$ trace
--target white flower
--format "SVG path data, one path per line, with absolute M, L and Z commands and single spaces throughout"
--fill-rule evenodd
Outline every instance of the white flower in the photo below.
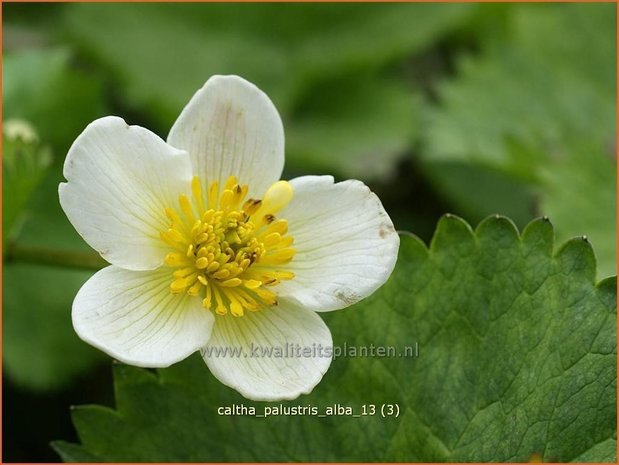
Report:
M 353 179 L 335 184 L 331 176 L 306 176 L 279 182 L 284 162 L 284 135 L 281 119 L 269 98 L 252 84 L 236 76 L 214 76 L 194 95 L 173 126 L 166 142 L 145 128 L 129 126 L 119 117 L 105 117 L 92 122 L 72 145 L 63 167 L 67 182 L 59 185 L 60 204 L 78 233 L 112 265 L 96 273 L 78 292 L 72 308 L 73 325 L 80 338 L 123 362 L 144 367 L 166 367 L 201 349 L 206 364 L 219 380 L 252 400 L 290 399 L 311 391 L 327 370 L 331 360 L 327 350 L 281 355 L 285 347 L 316 348 L 332 347 L 331 333 L 317 313 L 344 308 L 371 294 L 388 279 L 396 260 L 400 240 L 378 198 L 362 183 Z M 257 356 L 250 351 L 257 349 L 279 348 L 279 356 Z M 220 351 L 244 349 L 243 355 Z

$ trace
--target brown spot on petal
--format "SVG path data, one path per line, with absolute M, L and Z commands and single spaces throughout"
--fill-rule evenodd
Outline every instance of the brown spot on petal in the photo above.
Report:
M 335 297 L 339 300 L 347 305 L 351 305 L 359 301 L 360 297 L 355 293 L 349 289 L 343 289 L 336 292 Z
M 391 224 L 384 223 L 380 225 L 379 230 L 379 235 L 381 239 L 385 239 L 394 232 L 394 228 L 392 224 Z

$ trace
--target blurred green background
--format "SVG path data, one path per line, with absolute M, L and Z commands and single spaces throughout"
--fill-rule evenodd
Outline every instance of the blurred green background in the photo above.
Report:
M 58 461 L 48 442 L 54 439 L 76 440 L 69 416 L 69 405 L 85 403 L 113 404 L 110 359 L 80 341 L 71 329 L 70 306 L 76 292 L 98 264 L 61 212 L 56 193 L 65 154 L 73 140 L 92 119 L 113 113 L 164 136 L 184 105 L 211 74 L 238 74 L 255 83 L 271 97 L 285 121 L 287 158 L 284 179 L 303 174 L 334 174 L 338 179 L 361 178 L 377 192 L 398 228 L 430 240 L 437 218 L 447 211 L 461 216 L 474 225 L 490 213 L 509 215 L 520 228 L 539 215 L 548 215 L 556 228 L 558 242 L 577 235 L 587 235 L 598 257 L 598 279 L 615 273 L 616 95 L 615 4 L 15 4 L 3 4 L 3 367 L 4 461 Z M 24 130 L 15 120 L 27 122 L 36 134 Z

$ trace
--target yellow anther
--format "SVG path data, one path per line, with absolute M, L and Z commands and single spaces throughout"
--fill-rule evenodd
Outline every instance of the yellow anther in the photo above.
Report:
M 226 236 L 226 240 L 227 242 L 236 244 L 242 242 L 240 237 L 238 233 L 237 232 L 233 230 L 234 231 L 230 231 Z
M 272 222 L 275 218 L 275 214 L 287 206 L 291 200 L 293 195 L 293 190 L 291 185 L 286 181 L 278 181 L 270 186 L 267 190 L 262 201 L 262 203 L 258 211 L 253 215 L 252 220 L 258 224 L 267 224 Z
M 216 210 L 210 209 L 203 214 L 201 221 L 206 227 L 207 225 L 212 227 L 212 225 L 210 225 L 211 220 L 212 220 Z
M 281 234 L 274 232 L 275 233 L 270 233 L 265 236 L 262 242 L 265 247 L 271 247 L 275 245 L 280 242 L 282 238 Z
M 227 309 L 225 305 L 222 303 L 223 304 L 218 304 L 215 310 L 218 315 L 224 315 L 227 313 Z
M 278 181 L 269 187 L 264 196 L 262 204 L 262 208 L 264 208 L 267 213 L 275 214 L 284 208 L 292 200 L 293 192 L 292 186 L 286 181 Z
M 233 187 L 238 184 L 238 180 L 237 180 L 236 176 L 229 176 L 226 181 L 224 185 L 224 189 L 228 190 L 232 190 Z
M 271 291 L 267 290 L 263 288 L 259 288 L 254 290 L 255 293 L 263 300 L 269 305 L 275 305 L 277 301 L 276 299 L 276 295 Z
M 233 278 L 237 276 L 243 272 L 244 270 L 240 267 L 238 265 L 230 264 L 230 269 L 229 267 L 230 274 L 228 278 Z
M 243 306 L 237 301 L 232 300 L 230 304 L 230 308 L 232 315 L 236 317 L 240 317 L 244 315 Z
M 255 289 L 261 286 L 262 284 L 262 282 L 258 280 L 252 279 L 248 279 L 250 280 L 244 280 L 243 283 L 246 288 L 251 289 Z
M 183 239 L 183 235 L 177 230 L 171 228 L 164 232 L 159 233 L 163 239 L 167 241 L 178 242 L 182 242 L 184 238 Z
M 221 286 L 226 287 L 236 287 L 242 284 L 242 280 L 238 278 L 231 278 L 233 279 L 229 279 L 218 284 Z
M 220 266 L 220 263 L 216 261 L 212 261 L 207 267 L 207 272 L 212 273 L 216 271 Z
M 254 214 L 261 207 L 262 201 L 260 200 L 254 199 L 250 199 L 245 202 L 243 206 L 243 210 L 246 214 L 250 216 Z
M 245 201 L 248 190 L 248 185 L 240 185 L 235 177 L 229 177 L 221 187 L 215 181 L 204 191 L 199 179 L 195 176 L 191 182 L 191 195 L 180 194 L 177 208 L 166 208 L 164 212 L 170 223 L 170 227 L 160 233 L 161 238 L 174 250 L 165 255 L 164 264 L 172 268 L 170 290 L 174 294 L 184 293 L 193 297 L 200 297 L 203 307 L 220 315 L 230 313 L 236 317 L 243 316 L 246 311 L 257 311 L 277 304 L 276 293 L 263 287 L 269 285 L 271 290 L 282 280 L 294 279 L 294 274 L 286 270 L 270 269 L 287 263 L 294 257 L 293 238 L 287 235 L 288 229 L 287 220 L 274 218 L 292 199 L 292 187 L 285 181 L 276 182 L 267 191 L 263 200 L 252 199 Z
M 254 311 L 259 310 L 260 306 L 255 299 L 250 296 L 247 292 L 241 289 L 236 290 L 237 297 L 244 307 Z
M 218 183 L 219 182 L 215 181 L 210 185 L 208 192 L 208 207 L 214 211 L 218 206 L 217 204 L 218 194 Z
M 167 254 L 164 260 L 164 263 L 169 266 L 179 266 L 184 265 L 190 263 L 184 255 L 177 252 L 172 252 Z
M 199 295 L 199 293 L 202 287 L 202 285 L 200 282 L 196 282 L 187 290 L 187 294 L 191 296 L 195 296 Z
M 184 291 L 187 286 L 187 283 L 185 279 L 181 278 L 179 279 L 173 280 L 170 286 L 170 289 L 172 293 L 176 294 Z
M 188 267 L 180 269 L 179 269 L 173 272 L 173 277 L 178 278 L 182 278 L 186 277 L 190 275 L 195 271 L 194 267 Z
M 209 285 L 208 287 L 207 285 L 205 293 L 205 297 L 203 300 L 202 304 L 204 308 L 210 309 L 211 308 L 212 296 L 212 289 Z
M 294 279 L 295 276 L 293 272 L 281 271 L 280 271 L 275 272 L 275 273 L 278 279 L 283 280 L 290 280 Z
M 179 226 L 183 224 L 182 220 L 181 219 L 178 214 L 174 210 L 170 208 L 166 208 L 165 211 L 166 216 L 176 225 Z
M 221 269 L 212 274 L 213 277 L 220 280 L 228 278 L 230 274 L 230 271 L 227 269 Z
M 282 239 L 279 243 L 274 246 L 274 248 L 285 248 L 291 246 L 294 242 L 294 238 L 291 236 L 287 236 L 283 238 Z
M 199 234 L 202 232 L 203 226 L 202 222 L 200 220 L 196 220 L 192 226 L 190 234 L 196 236 L 194 235 Z
M 221 295 L 218 289 L 219 288 L 213 287 L 213 292 L 215 299 L 217 303 L 216 312 L 217 313 L 221 315 L 225 315 L 227 313 L 227 309 L 223 302 Z
M 232 205 L 232 203 L 234 195 L 233 191 L 226 189 L 222 194 L 219 205 L 221 209 L 225 211 L 230 209 Z
M 261 265 L 276 265 L 288 263 L 292 259 L 295 254 L 295 250 L 291 248 L 284 249 L 278 250 L 276 252 L 262 257 L 260 261 Z
M 185 194 L 181 194 L 179 197 L 179 202 L 181 209 L 185 215 L 188 220 L 192 223 L 196 220 L 195 219 L 192 209 L 191 203 L 189 199 Z
M 240 186 L 237 185 L 237 189 L 235 189 L 235 195 L 234 208 L 239 208 L 240 204 L 247 194 L 248 190 L 248 185 L 244 185 Z
M 288 224 L 287 220 L 283 219 L 279 219 L 271 223 L 258 238 L 262 240 L 267 236 L 274 233 L 278 233 L 283 236 L 288 232 Z

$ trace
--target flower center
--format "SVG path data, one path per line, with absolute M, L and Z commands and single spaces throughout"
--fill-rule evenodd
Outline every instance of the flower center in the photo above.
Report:
M 244 200 L 248 190 L 248 185 L 239 185 L 237 179 L 233 176 L 228 178 L 220 193 L 218 182 L 213 182 L 204 196 L 199 177 L 194 177 L 191 184 L 192 196 L 179 195 L 179 209 L 166 208 L 165 213 L 171 223 L 168 229 L 160 233 L 161 238 L 175 250 L 166 255 L 164 263 L 173 269 L 170 290 L 173 294 L 184 294 L 203 297 L 203 306 L 223 316 L 229 312 L 235 316 L 243 316 L 245 310 L 255 311 L 277 304 L 276 294 L 265 287 L 275 286 L 282 280 L 294 279 L 294 274 L 278 268 L 290 262 L 296 252 L 291 246 L 294 238 L 287 234 L 287 221 L 274 216 L 291 201 L 293 190 L 287 181 L 279 181 L 270 186 L 262 200 L 252 199 Z

